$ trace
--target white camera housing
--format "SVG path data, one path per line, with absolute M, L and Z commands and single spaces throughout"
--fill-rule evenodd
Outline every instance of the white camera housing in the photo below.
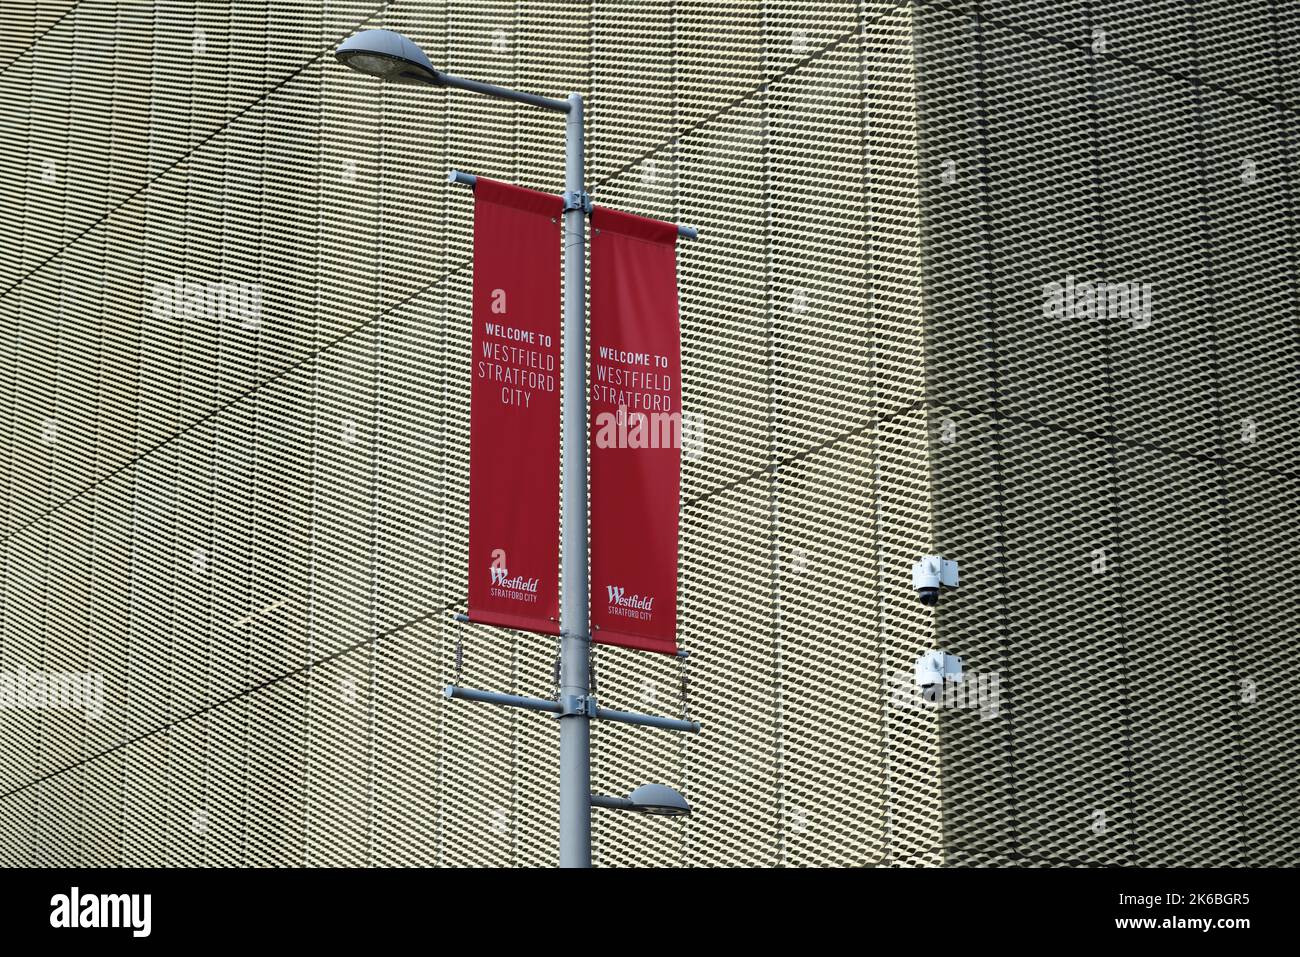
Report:
M 935 554 L 919 558 L 912 568 L 912 581 L 922 604 L 933 606 L 938 603 L 940 587 L 957 587 L 959 583 L 959 570 L 957 561 L 943 558 Z
M 943 684 L 945 680 L 957 683 L 961 681 L 963 664 L 961 657 L 941 651 L 931 651 L 920 656 L 916 661 L 915 672 L 917 685 L 923 688 Z

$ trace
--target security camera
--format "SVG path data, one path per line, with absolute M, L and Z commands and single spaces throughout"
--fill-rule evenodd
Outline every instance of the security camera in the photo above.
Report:
M 916 684 L 921 688 L 924 700 L 931 703 L 937 702 L 946 680 L 956 683 L 962 682 L 962 658 L 942 651 L 932 651 L 923 654 L 917 659 L 915 667 Z
M 913 587 L 917 590 L 921 603 L 928 606 L 937 606 L 941 586 L 957 587 L 959 583 L 958 564 L 956 560 L 944 559 L 940 556 L 923 556 L 913 565 L 912 572 Z

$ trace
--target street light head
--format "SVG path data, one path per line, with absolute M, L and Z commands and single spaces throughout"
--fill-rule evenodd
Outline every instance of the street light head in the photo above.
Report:
M 376 76 L 391 82 L 422 85 L 442 85 L 441 75 L 432 66 L 426 56 L 414 42 L 396 32 L 387 30 L 366 30 L 358 33 L 344 41 L 335 52 L 336 58 L 347 66 L 364 74 Z
M 628 799 L 631 803 L 631 809 L 640 813 L 672 817 L 689 815 L 692 811 L 684 796 L 677 791 L 664 785 L 651 783 L 640 786 L 631 792 Z

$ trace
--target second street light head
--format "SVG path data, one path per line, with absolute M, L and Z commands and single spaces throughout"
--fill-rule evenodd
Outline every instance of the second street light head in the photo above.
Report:
M 662 816 L 685 816 L 691 813 L 690 807 L 684 796 L 676 790 L 660 784 L 645 784 L 634 789 L 629 796 L 630 809 L 641 813 Z
M 347 66 L 364 74 L 376 76 L 391 82 L 422 85 L 442 86 L 441 74 L 435 70 L 422 50 L 411 40 L 396 32 L 387 30 L 366 30 L 358 33 L 344 41 L 335 51 L 336 58 Z

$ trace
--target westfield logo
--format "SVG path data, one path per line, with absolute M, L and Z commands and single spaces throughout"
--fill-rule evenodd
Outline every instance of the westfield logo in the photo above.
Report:
M 536 593 L 539 579 L 535 578 L 526 579 L 522 576 L 509 577 L 508 569 L 494 567 L 490 569 L 491 583 L 494 587 L 498 587 L 510 590 Z
M 607 586 L 608 600 L 609 605 L 647 611 L 651 611 L 654 600 L 653 596 L 644 598 L 638 595 L 627 595 L 623 587 L 615 586 Z

